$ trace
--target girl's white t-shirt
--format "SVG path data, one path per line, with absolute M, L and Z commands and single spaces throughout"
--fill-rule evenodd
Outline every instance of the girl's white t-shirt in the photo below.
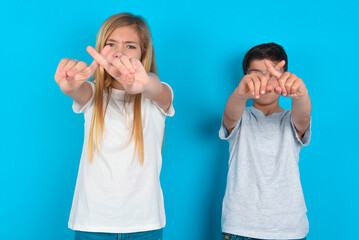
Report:
M 125 233 L 146 231 L 163 228 L 166 223 L 162 190 L 160 184 L 160 174 L 162 162 L 161 155 L 166 116 L 174 116 L 174 111 L 172 103 L 166 113 L 153 101 L 143 97 L 141 104 L 144 145 L 144 164 L 141 166 L 138 154 L 134 155 L 134 141 L 129 141 L 132 129 L 133 111 L 133 103 L 128 103 L 124 106 L 125 91 L 113 88 L 105 117 L 103 140 L 100 150 L 95 151 L 91 164 L 87 152 L 88 139 L 92 117 L 95 87 L 94 83 L 89 82 L 93 89 L 93 95 L 86 105 L 82 109 L 78 103 L 73 102 L 73 109 L 75 113 L 84 113 L 85 122 L 84 126 L 85 132 L 83 148 L 68 227 L 74 230 L 96 232 Z M 107 96 L 104 92 L 104 107 L 106 103 Z

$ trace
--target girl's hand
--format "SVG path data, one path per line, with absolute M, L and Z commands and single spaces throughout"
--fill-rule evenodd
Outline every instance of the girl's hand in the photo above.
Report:
M 139 59 L 133 58 L 129 58 L 123 54 L 120 58 L 116 58 L 110 63 L 106 58 L 102 56 L 93 48 L 89 46 L 87 49 L 88 52 L 100 66 L 101 66 L 116 80 L 123 86 L 124 90 L 132 94 L 143 93 L 148 85 L 150 81 L 150 77 L 145 70 L 142 64 Z
M 55 80 L 58 84 L 61 90 L 66 94 L 78 89 L 78 88 L 92 76 L 98 67 L 98 63 L 94 60 L 89 66 L 84 62 L 73 59 L 64 58 L 60 62 L 56 71 L 55 76 Z M 104 48 L 101 55 L 105 57 L 109 53 L 109 48 Z
M 295 74 L 288 72 L 282 73 L 278 71 L 280 70 L 275 68 L 266 60 L 265 59 L 265 64 L 272 77 L 276 78 L 277 81 L 279 86 L 274 89 L 277 94 L 281 94 L 281 95 L 293 98 L 294 97 L 300 97 L 305 95 L 309 93 L 302 79 L 298 78 Z

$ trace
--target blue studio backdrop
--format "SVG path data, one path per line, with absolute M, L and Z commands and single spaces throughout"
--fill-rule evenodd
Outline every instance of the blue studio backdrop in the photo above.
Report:
M 92 60 L 85 50 L 88 45 L 94 46 L 97 32 L 102 24 L 109 16 L 121 12 L 130 12 L 144 17 L 148 22 L 152 33 L 160 79 L 171 84 L 174 91 L 175 116 L 167 119 L 161 178 L 167 219 L 164 235 L 165 240 L 202 239 L 214 240 L 219 239 L 222 200 L 224 195 L 228 165 L 228 143 L 218 139 L 218 132 L 226 101 L 243 76 L 241 64 L 245 52 L 255 45 L 268 42 L 276 42 L 285 47 L 289 57 L 289 70 L 303 79 L 307 86 L 313 103 L 311 144 L 301 151 L 300 170 L 310 225 L 309 239 L 359 239 L 359 194 L 358 119 L 358 61 L 359 23 L 358 19 L 359 5 L 357 1 L 311 1 L 307 0 L 299 1 L 284 0 L 274 1 L 207 1 L 193 0 L 171 1 L 112 1 L 40 1 L 2 0 L 0 4 L 1 56 L 1 109 L 0 226 L 0 239 L 54 240 L 73 239 L 74 233 L 67 226 L 83 142 L 83 115 L 73 113 L 71 99 L 63 94 L 53 79 L 59 61 L 64 57 L 82 60 L 89 64 Z M 286 108 L 290 108 L 291 100 L 283 98 L 280 103 Z

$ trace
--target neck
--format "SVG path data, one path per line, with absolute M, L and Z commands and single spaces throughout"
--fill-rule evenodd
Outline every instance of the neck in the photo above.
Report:
M 254 101 L 253 102 L 253 107 L 254 107 L 259 110 L 262 111 L 265 116 L 272 115 L 270 114 L 281 112 L 283 111 L 283 107 L 282 109 L 279 105 L 279 98 L 278 100 L 272 103 L 266 104 L 261 104 Z

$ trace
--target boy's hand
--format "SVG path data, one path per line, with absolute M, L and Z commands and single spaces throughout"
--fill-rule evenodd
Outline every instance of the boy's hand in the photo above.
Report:
M 241 97 L 246 98 L 244 99 L 255 98 L 260 98 L 260 94 L 264 94 L 268 91 L 269 91 L 273 90 L 274 86 L 273 86 L 268 82 L 271 82 L 273 77 L 269 74 L 264 75 L 254 72 L 244 76 L 241 81 L 237 88 L 237 94 Z M 273 70 L 277 72 L 285 65 L 285 61 L 282 61 L 279 63 L 274 67 L 272 66 Z M 280 91 L 280 87 L 276 87 L 274 90 L 276 89 Z
M 239 96 L 245 99 L 254 98 L 259 98 L 260 93 L 264 90 L 265 92 L 267 89 L 267 83 L 269 78 L 266 76 L 262 76 L 256 73 L 251 73 L 244 76 L 238 86 L 236 91 Z
M 133 58 L 129 58 L 123 54 L 120 58 L 115 58 L 111 63 L 104 57 L 99 54 L 96 50 L 89 46 L 87 50 L 91 56 L 95 59 L 95 61 L 107 71 L 114 79 L 121 83 L 121 84 L 126 91 L 132 94 L 142 93 L 145 91 L 150 79 L 150 78 L 139 59 Z
M 300 97 L 305 95 L 309 93 L 302 79 L 298 78 L 296 75 L 289 72 L 281 73 L 277 68 L 272 66 L 269 61 L 265 60 L 265 64 L 267 68 L 271 75 L 277 79 L 278 83 L 279 86 L 274 89 L 275 93 L 294 98 L 292 97 Z

